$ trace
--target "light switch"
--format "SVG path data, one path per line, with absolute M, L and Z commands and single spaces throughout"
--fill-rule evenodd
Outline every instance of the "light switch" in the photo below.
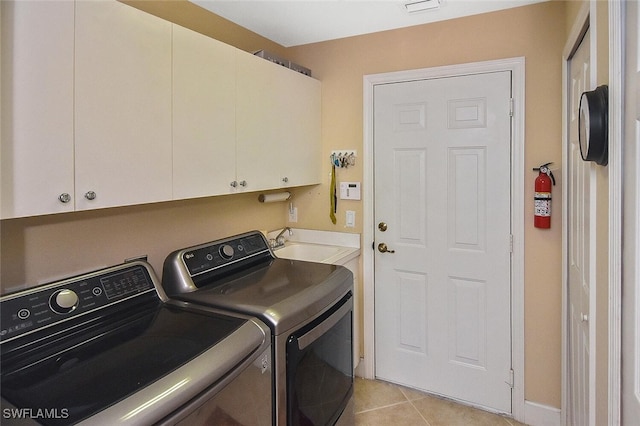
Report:
M 355 211 L 346 211 L 346 227 L 355 227 Z

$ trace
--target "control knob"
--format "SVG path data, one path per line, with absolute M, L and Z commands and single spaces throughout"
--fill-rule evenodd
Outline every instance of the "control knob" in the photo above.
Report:
M 234 250 L 232 246 L 227 244 L 224 245 L 222 245 L 219 249 L 219 253 L 223 259 L 228 260 L 232 258 L 234 254 Z
M 75 292 L 71 290 L 67 289 L 58 290 L 52 294 L 49 300 L 49 305 L 52 310 L 56 313 L 61 314 L 66 314 L 72 312 L 78 305 L 79 298 Z

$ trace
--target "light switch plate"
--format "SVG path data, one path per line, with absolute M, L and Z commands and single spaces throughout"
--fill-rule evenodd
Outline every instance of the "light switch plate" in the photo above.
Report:
M 346 211 L 346 227 L 355 227 L 355 211 Z

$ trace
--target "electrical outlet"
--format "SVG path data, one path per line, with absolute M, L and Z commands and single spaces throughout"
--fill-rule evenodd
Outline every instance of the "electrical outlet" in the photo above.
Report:
M 289 209 L 289 222 L 297 222 L 298 218 L 298 211 L 297 207 L 293 207 L 292 209 Z

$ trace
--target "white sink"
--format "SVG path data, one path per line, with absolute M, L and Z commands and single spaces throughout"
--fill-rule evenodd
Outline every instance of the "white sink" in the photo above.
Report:
M 274 250 L 274 254 L 279 258 L 329 264 L 344 265 L 356 258 L 360 255 L 360 234 L 354 234 L 342 233 L 331 231 L 321 231 L 293 228 L 290 233 L 285 232 L 283 235 L 286 239 L 285 245 Z M 268 239 L 274 239 L 282 230 L 276 230 L 269 233 L 265 233 Z
M 357 250 L 350 247 L 330 246 L 322 244 L 317 244 L 297 243 L 287 242 L 284 247 L 274 250 L 274 254 L 278 257 L 282 259 L 303 260 L 308 262 L 329 263 L 336 263 L 341 264 L 342 259 Z
M 287 243 L 284 247 L 276 249 L 274 252 L 277 257 L 281 258 L 314 262 L 325 263 L 332 263 L 331 259 L 339 258 L 353 249 L 347 247 L 302 243 Z

